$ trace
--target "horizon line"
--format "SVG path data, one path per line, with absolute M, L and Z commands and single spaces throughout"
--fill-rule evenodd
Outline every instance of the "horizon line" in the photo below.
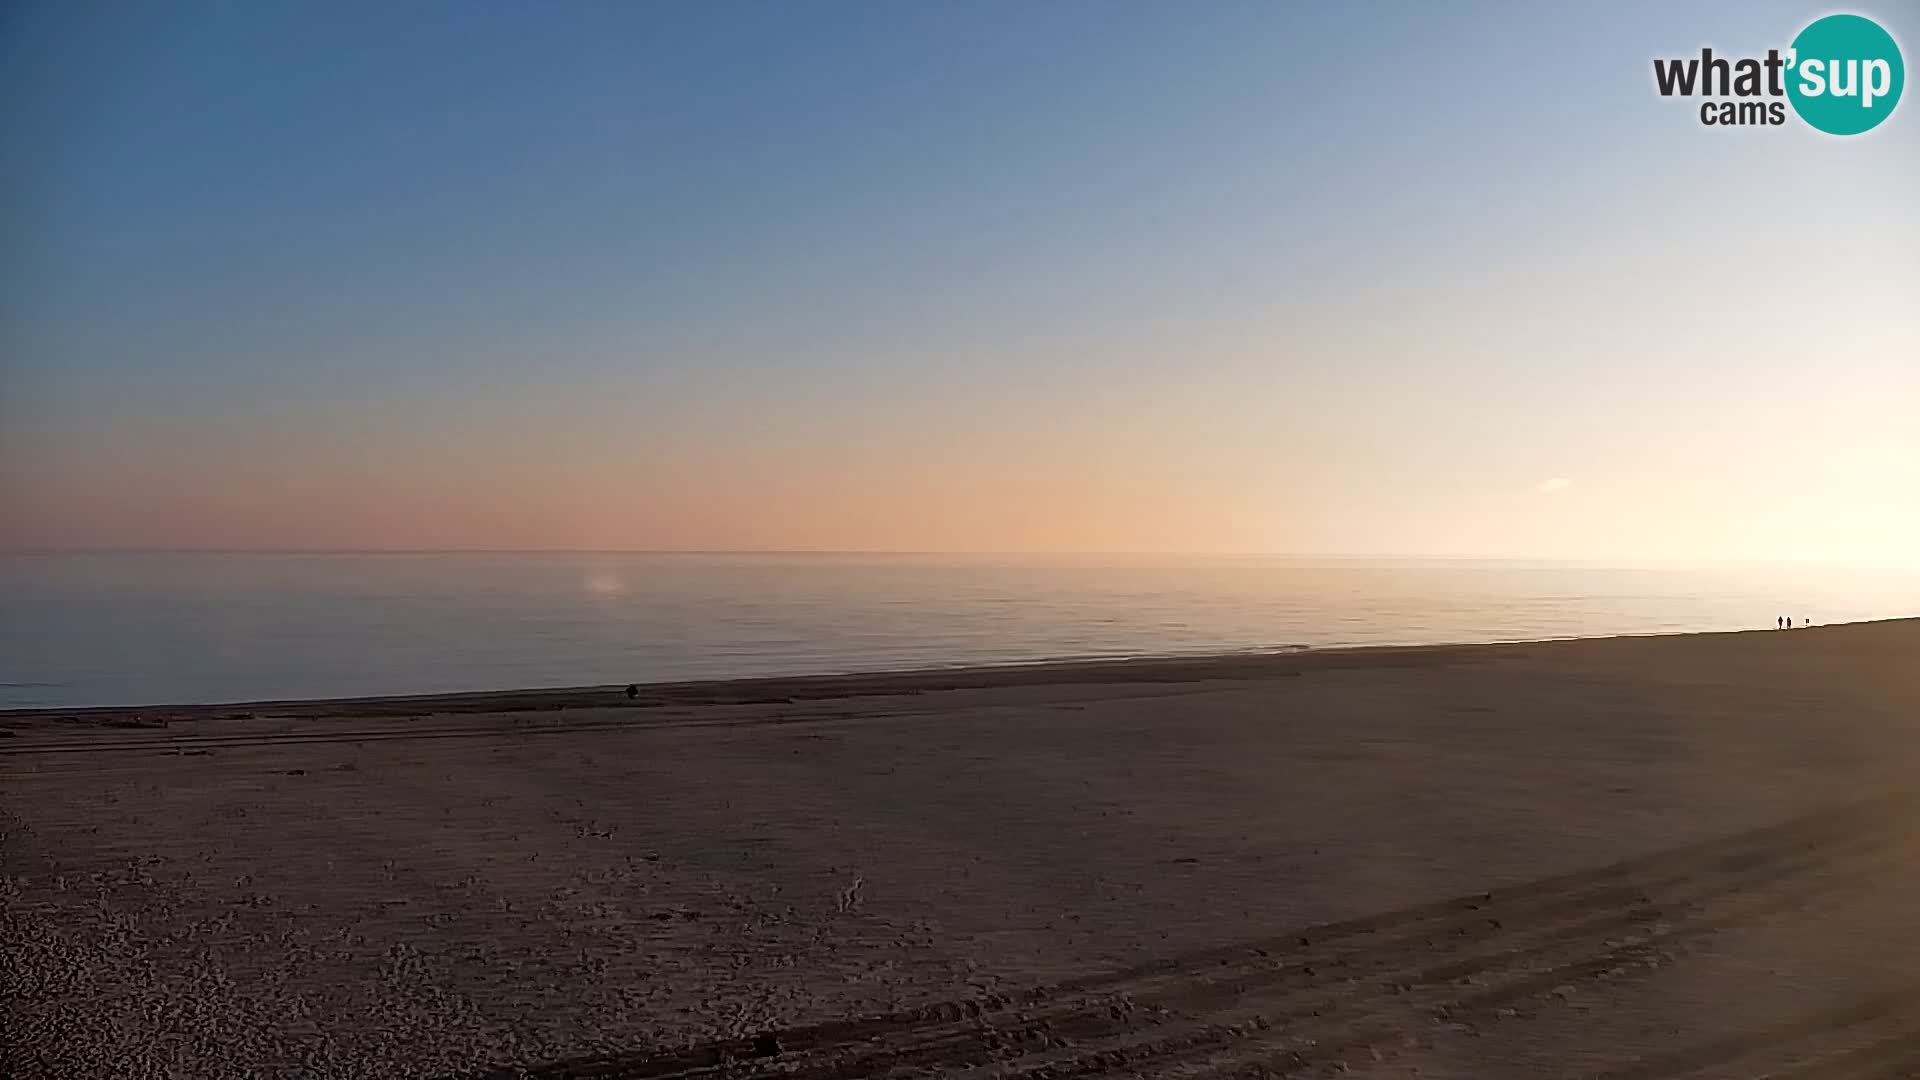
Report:
M 1078 557 L 1249 558 L 1357 561 L 1411 560 L 1449 562 L 1805 564 L 1872 566 L 1920 563 L 1920 558 L 1887 556 L 1850 557 L 1774 556 L 1713 557 L 1693 555 L 1568 555 L 1389 553 L 1346 553 L 1306 551 L 1119 549 L 935 549 L 735 548 L 369 547 L 317 548 L 279 547 L 244 548 L 153 546 L 0 546 L 0 557 L 58 555 L 307 556 L 582 555 L 727 556 L 827 556 Z

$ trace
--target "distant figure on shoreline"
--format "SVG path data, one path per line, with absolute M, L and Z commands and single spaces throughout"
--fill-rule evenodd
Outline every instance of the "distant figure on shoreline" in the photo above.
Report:
M 637 698 L 639 691 L 637 684 L 628 684 L 625 689 L 625 695 L 630 700 Z
M 1776 631 L 1784 628 L 1782 617 L 1776 616 Z

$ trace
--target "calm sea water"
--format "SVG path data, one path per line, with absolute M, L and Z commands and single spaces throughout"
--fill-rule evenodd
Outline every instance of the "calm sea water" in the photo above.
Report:
M 1476 641 L 1767 627 L 1778 613 L 1829 622 L 1920 614 L 1920 569 L 1616 567 L 1548 563 L 1125 557 L 1084 558 L 843 555 L 62 555 L 0 556 L 0 707 L 204 702 L 551 686 L 1309 646 Z

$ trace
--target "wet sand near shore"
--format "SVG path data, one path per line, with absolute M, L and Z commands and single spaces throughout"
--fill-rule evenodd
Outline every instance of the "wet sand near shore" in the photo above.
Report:
M 1878 1077 L 1920 1074 L 1920 620 L 1784 631 L 1113 662 L 649 686 L 629 701 L 619 687 L 318 702 L 0 713 L 0 1074 L 25 1077 L 1289 1076 L 1587 1078 Z

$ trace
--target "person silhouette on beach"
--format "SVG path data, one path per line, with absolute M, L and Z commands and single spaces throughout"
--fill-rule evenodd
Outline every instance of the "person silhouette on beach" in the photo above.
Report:
M 1777 616 L 1776 619 L 1776 630 L 1779 630 L 1783 628 L 1783 621 L 1781 617 Z

